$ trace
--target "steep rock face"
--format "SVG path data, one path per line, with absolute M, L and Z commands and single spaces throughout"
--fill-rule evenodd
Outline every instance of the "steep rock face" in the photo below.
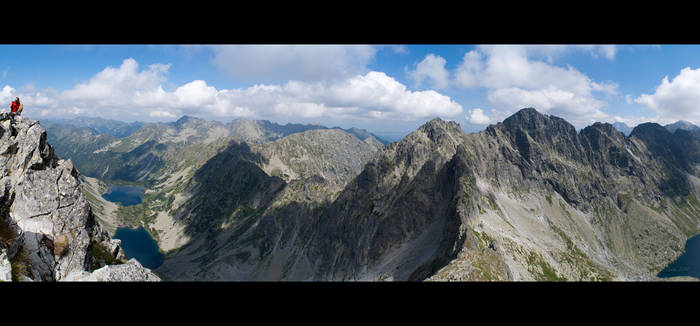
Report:
M 310 259 L 316 267 L 314 278 L 334 280 L 375 279 L 421 279 L 421 271 L 414 273 L 424 265 L 434 264 L 434 260 L 448 259 L 457 236 L 455 198 L 461 184 L 457 182 L 469 169 L 457 153 L 462 133 L 457 124 L 436 119 L 426 124 L 400 142 L 391 144 L 384 148 L 346 188 L 323 214 L 314 239 Z
M 79 173 L 74 167 L 70 160 L 60 160 L 46 140 L 46 132 L 37 121 L 19 117 L 15 123 L 5 119 L 0 129 L 0 207 L 3 241 L 11 261 L 18 260 L 25 268 L 25 277 L 37 281 L 62 281 L 71 273 L 90 270 L 94 262 L 93 253 L 93 246 L 112 248 L 118 248 L 119 241 L 110 239 L 96 222 L 88 204 L 79 187 Z
M 489 126 L 485 132 L 467 135 L 466 144 L 474 154 L 472 163 L 476 168 L 482 195 L 496 199 L 483 201 L 484 210 L 472 217 L 478 222 L 470 224 L 475 237 L 495 245 L 514 279 L 648 279 L 679 255 L 687 234 L 697 233 L 697 217 L 691 218 L 682 211 L 698 209 L 692 206 L 685 208 L 693 200 L 672 200 L 679 194 L 691 195 L 684 167 L 694 164 L 685 154 L 673 154 L 667 147 L 678 146 L 680 139 L 670 139 L 664 129 L 645 130 L 645 126 L 637 127 L 629 139 L 608 124 L 595 123 L 576 134 L 572 125 L 558 118 L 544 115 L 530 109 L 523 109 L 500 124 Z M 480 271 L 470 277 L 492 279 L 498 269 L 477 269 L 474 262 L 481 262 L 482 255 L 472 255 L 464 251 L 462 256 L 436 275 L 435 279 L 458 279 L 476 269 Z

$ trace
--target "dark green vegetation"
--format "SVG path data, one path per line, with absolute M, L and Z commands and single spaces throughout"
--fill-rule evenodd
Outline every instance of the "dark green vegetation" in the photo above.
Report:
M 91 266 L 90 271 L 100 268 L 106 265 L 116 265 L 125 263 L 124 261 L 116 258 L 109 251 L 106 247 L 99 242 L 93 241 L 92 244 L 92 249 L 91 251 L 92 255 Z
M 20 248 L 20 249 L 10 261 L 11 265 L 12 281 L 14 282 L 21 281 L 23 276 L 32 276 L 32 269 L 31 264 L 27 257 L 27 254 L 24 248 Z
M 558 276 L 555 270 L 545 261 L 535 253 L 530 253 L 530 256 L 527 257 L 527 262 L 529 267 L 530 267 L 529 271 L 535 275 L 536 280 L 541 281 L 567 281 L 567 279 L 563 277 Z

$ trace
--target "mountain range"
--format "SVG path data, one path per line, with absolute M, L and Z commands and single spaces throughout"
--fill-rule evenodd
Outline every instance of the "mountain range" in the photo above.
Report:
M 154 271 L 163 280 L 654 280 L 659 271 L 680 255 L 687 238 L 700 232 L 699 174 L 700 138 L 692 127 L 641 123 L 625 134 L 609 123 L 596 123 L 577 132 L 574 126 L 561 118 L 526 108 L 480 132 L 465 134 L 457 123 L 435 118 L 397 142 L 386 144 L 367 132 L 309 125 L 279 125 L 266 122 L 239 119 L 226 124 L 186 116 L 173 123 L 144 124 L 122 137 L 83 127 L 47 124 L 48 138 L 59 157 L 70 157 L 83 176 L 83 189 L 101 225 L 144 226 L 166 254 L 164 264 Z M 141 205 L 116 207 L 97 196 L 113 183 L 135 184 L 149 188 Z

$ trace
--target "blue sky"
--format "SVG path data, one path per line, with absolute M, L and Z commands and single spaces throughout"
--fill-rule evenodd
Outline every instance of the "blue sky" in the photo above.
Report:
M 647 120 L 664 124 L 682 119 L 700 124 L 700 49 L 698 45 L 512 45 L 302 45 L 296 46 L 244 45 L 0 45 L 0 102 L 8 104 L 17 95 L 25 102 L 25 116 L 36 119 L 57 117 L 92 116 L 130 121 L 172 121 L 185 114 L 224 121 L 240 118 L 265 119 L 280 123 L 318 123 L 329 126 L 365 128 L 380 135 L 403 136 L 434 117 L 457 121 L 466 132 L 482 130 L 489 124 L 498 122 L 523 107 L 531 106 L 544 113 L 561 116 L 580 129 L 596 121 L 611 122 L 620 121 L 632 126 Z

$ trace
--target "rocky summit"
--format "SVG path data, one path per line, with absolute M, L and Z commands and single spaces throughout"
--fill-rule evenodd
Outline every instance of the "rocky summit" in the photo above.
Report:
M 126 262 L 118 240 L 111 239 L 96 221 L 91 208 L 81 190 L 78 172 L 70 160 L 59 159 L 54 153 L 52 146 L 47 143 L 47 135 L 43 127 L 35 120 L 19 117 L 15 121 L 7 119 L 0 122 L 0 281 L 61 281 L 94 280 L 124 281 L 159 280 L 157 276 L 137 263 Z

